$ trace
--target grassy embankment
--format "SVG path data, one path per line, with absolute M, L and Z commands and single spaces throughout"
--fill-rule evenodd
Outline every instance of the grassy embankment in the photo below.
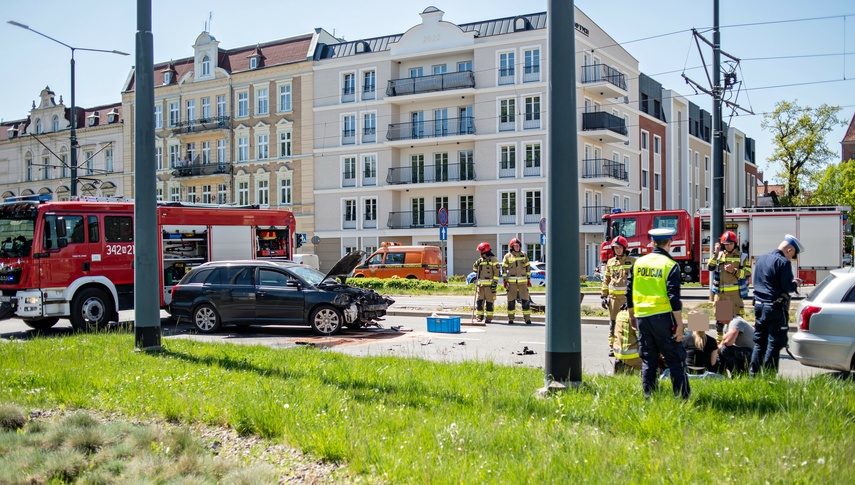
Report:
M 287 350 L 178 340 L 165 340 L 162 353 L 133 353 L 133 336 L 123 332 L 43 338 L 0 344 L 0 401 L 32 409 L 81 408 L 188 424 L 227 425 L 245 436 L 255 435 L 301 449 L 325 461 L 344 462 L 351 479 L 397 483 L 605 483 L 618 478 L 625 483 L 853 483 L 855 479 L 855 394 L 852 382 L 824 376 L 803 380 L 768 378 L 692 382 L 692 398 L 686 402 L 672 398 L 669 383 L 651 400 L 642 399 L 638 376 L 585 376 L 585 386 L 539 401 L 534 391 L 543 384 L 542 370 L 504 367 L 487 363 L 439 363 L 403 358 L 357 358 L 309 348 Z M 2 434 L 0 468 L 4 478 L 17 464 L 9 461 L 11 448 L 28 433 L 10 432 Z M 157 441 L 148 446 L 157 452 Z

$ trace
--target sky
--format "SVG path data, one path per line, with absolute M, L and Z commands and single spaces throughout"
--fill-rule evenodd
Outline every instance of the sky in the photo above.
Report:
M 848 0 L 720 0 L 721 49 L 742 60 L 736 73 L 742 89 L 729 95 L 741 105 L 755 113 L 731 118 L 727 110 L 724 119 L 756 140 L 756 154 L 760 167 L 771 180 L 774 173 L 765 162 L 772 150 L 770 133 L 761 129 L 762 114 L 771 112 L 780 100 L 797 100 L 801 106 L 838 105 L 846 124 L 827 134 L 828 147 L 840 154 L 840 142 L 855 111 L 855 2 Z M 136 23 L 136 0 L 39 0 L 37 10 L 31 0 L 3 0 L 0 28 L 0 118 L 7 120 L 23 119 L 46 84 L 70 105 L 70 50 L 32 32 L 7 24 L 11 19 L 74 47 L 125 51 L 131 56 L 76 51 L 76 105 L 92 107 L 121 101 L 120 91 L 134 63 Z M 265 1 L 263 8 L 231 0 L 152 0 L 155 63 L 192 56 L 192 44 L 210 19 L 209 32 L 219 40 L 221 48 L 232 49 L 309 32 L 318 26 L 348 40 L 402 33 L 420 22 L 419 13 L 431 4 L 445 11 L 444 20 L 459 24 L 547 10 L 547 0 L 458 0 L 441 3 L 378 0 L 309 2 L 292 0 Z M 575 4 L 639 61 L 640 70 L 710 112 L 713 100 L 703 93 L 698 94 L 680 77 L 682 72 L 702 84 L 707 80 L 690 29 L 696 28 L 712 41 L 713 0 L 577 0 Z M 708 65 L 712 61 L 712 49 L 703 50 Z

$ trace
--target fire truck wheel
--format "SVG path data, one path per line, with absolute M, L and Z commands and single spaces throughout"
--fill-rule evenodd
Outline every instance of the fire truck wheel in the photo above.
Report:
M 193 311 L 193 322 L 196 328 L 202 333 L 212 333 L 218 331 L 221 327 L 221 321 L 217 312 L 213 306 L 209 304 L 202 304 Z
M 115 313 L 112 299 L 108 294 L 101 290 L 93 288 L 87 288 L 76 294 L 72 300 L 71 305 L 71 314 L 69 318 L 74 329 L 81 331 L 90 328 L 96 328 L 105 327 Z
M 52 328 L 58 321 L 58 317 L 47 317 L 49 318 L 33 319 L 28 319 L 24 320 L 24 323 L 31 328 L 38 330 L 46 330 Z
M 314 332 L 319 335 L 332 335 L 337 333 L 341 330 L 344 319 L 342 313 L 337 309 L 328 305 L 323 305 L 316 308 L 312 313 L 310 317 L 310 323 Z

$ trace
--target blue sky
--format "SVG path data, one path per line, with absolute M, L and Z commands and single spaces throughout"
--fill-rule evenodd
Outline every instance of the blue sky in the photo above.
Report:
M 847 124 L 855 112 L 855 2 L 847 0 L 798 1 L 792 0 L 720 0 L 722 50 L 743 59 L 738 77 L 744 85 L 737 101 L 759 115 L 734 118 L 730 123 L 756 140 L 761 171 L 771 150 L 769 133 L 760 130 L 761 114 L 772 110 L 776 101 L 797 99 L 801 106 L 840 105 Z M 8 19 L 18 21 L 72 46 L 130 52 L 130 57 L 80 51 L 76 55 L 76 104 L 88 107 L 120 101 L 120 90 L 134 62 L 136 1 L 130 0 L 42 0 L 38 1 L 3 0 L 0 34 L 4 48 L 0 60 L 0 114 L 4 120 L 24 118 L 40 90 L 47 84 L 69 104 L 69 50 L 35 34 L 7 24 Z M 322 3 L 282 0 L 260 4 L 221 0 L 153 0 L 155 62 L 191 56 L 193 42 L 212 13 L 211 33 L 228 49 L 300 34 L 319 26 L 349 40 L 403 32 L 420 21 L 418 13 L 431 4 L 445 11 L 446 21 L 461 23 L 547 10 L 547 0 L 459 0 L 444 3 L 328 0 Z M 641 70 L 710 112 L 712 101 L 707 95 L 696 95 L 680 76 L 682 70 L 698 82 L 705 79 L 689 28 L 711 28 L 713 17 L 712 0 L 576 0 L 576 5 L 639 60 Z M 829 146 L 839 153 L 845 125 L 828 135 Z M 679 33 L 647 40 L 638 40 L 673 32 Z M 705 50 L 706 60 L 711 62 L 711 50 Z

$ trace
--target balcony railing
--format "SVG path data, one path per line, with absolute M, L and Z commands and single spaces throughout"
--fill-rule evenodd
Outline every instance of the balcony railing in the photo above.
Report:
M 347 130 L 342 130 L 342 134 L 341 143 L 343 145 L 351 145 L 356 143 L 356 129 L 349 129 Z
M 342 93 L 341 100 L 342 103 L 353 102 L 355 101 L 355 90 L 352 86 L 350 87 L 346 87 L 342 89 Z
M 582 84 L 586 83 L 607 82 L 625 91 L 627 90 L 626 76 L 610 66 L 603 64 L 595 64 L 591 65 L 582 66 Z
M 417 212 L 410 211 L 406 212 L 392 212 L 388 214 L 387 227 L 391 229 L 416 228 L 431 228 L 440 226 L 437 219 L 437 211 L 419 211 Z M 474 209 L 450 209 L 448 212 L 448 227 L 454 227 L 475 226 L 476 224 Z
M 515 80 L 515 71 L 513 67 L 509 68 L 499 68 L 499 77 L 498 84 L 503 85 L 514 84 Z
M 450 163 L 446 165 L 433 165 L 402 167 L 396 167 L 390 168 L 387 176 L 386 183 L 392 185 L 404 184 L 427 183 L 475 180 L 474 162 L 465 164 L 457 163 Z
M 172 127 L 173 134 L 180 134 L 200 132 L 204 131 L 222 129 L 228 129 L 230 126 L 230 116 L 217 116 L 219 117 L 201 118 L 191 120 L 179 121 Z
M 602 224 L 602 216 L 611 212 L 612 207 L 606 206 L 583 206 L 583 214 L 582 223 L 587 225 L 596 224 Z
M 599 111 L 595 112 L 583 113 L 582 128 L 584 130 L 602 130 L 604 129 L 612 131 L 622 135 L 627 136 L 628 132 L 625 121 L 624 119 L 606 112 Z
M 416 94 L 457 89 L 471 88 L 475 87 L 474 73 L 470 71 L 455 72 L 409 78 L 396 79 L 388 81 L 388 85 L 386 91 L 386 95 L 390 97 Z
M 371 127 L 367 127 L 363 129 L 362 136 L 362 143 L 372 143 L 376 142 L 376 128 Z
M 170 168 L 173 169 L 172 175 L 175 177 L 182 177 L 218 174 L 226 174 L 231 172 L 231 164 L 226 162 L 210 163 L 203 163 L 198 156 L 195 161 L 181 160 L 172 163 Z
M 390 141 L 406 140 L 463 135 L 470 135 L 475 133 L 474 117 L 463 117 L 408 123 L 389 124 L 386 138 Z
M 376 99 L 376 89 L 374 83 L 369 85 L 364 85 L 362 94 L 361 99 L 364 100 L 372 100 Z
M 623 163 L 614 161 L 609 159 L 597 158 L 592 159 L 587 159 L 583 160 L 584 167 L 583 178 L 611 178 L 625 182 L 629 180 L 628 171 Z
M 530 224 L 537 223 L 541 220 L 543 216 L 541 212 L 540 208 L 536 208 L 532 207 L 533 208 L 524 208 L 524 212 L 523 223 L 526 224 Z
M 356 229 L 357 226 L 355 218 L 348 218 L 347 216 L 343 217 L 342 228 L 345 229 Z
M 541 128 L 540 112 L 537 113 L 526 113 L 524 117 L 523 126 L 523 130 L 537 129 Z
M 540 65 L 536 65 L 530 66 L 525 66 L 523 73 L 523 83 L 531 82 L 535 82 L 540 81 Z

